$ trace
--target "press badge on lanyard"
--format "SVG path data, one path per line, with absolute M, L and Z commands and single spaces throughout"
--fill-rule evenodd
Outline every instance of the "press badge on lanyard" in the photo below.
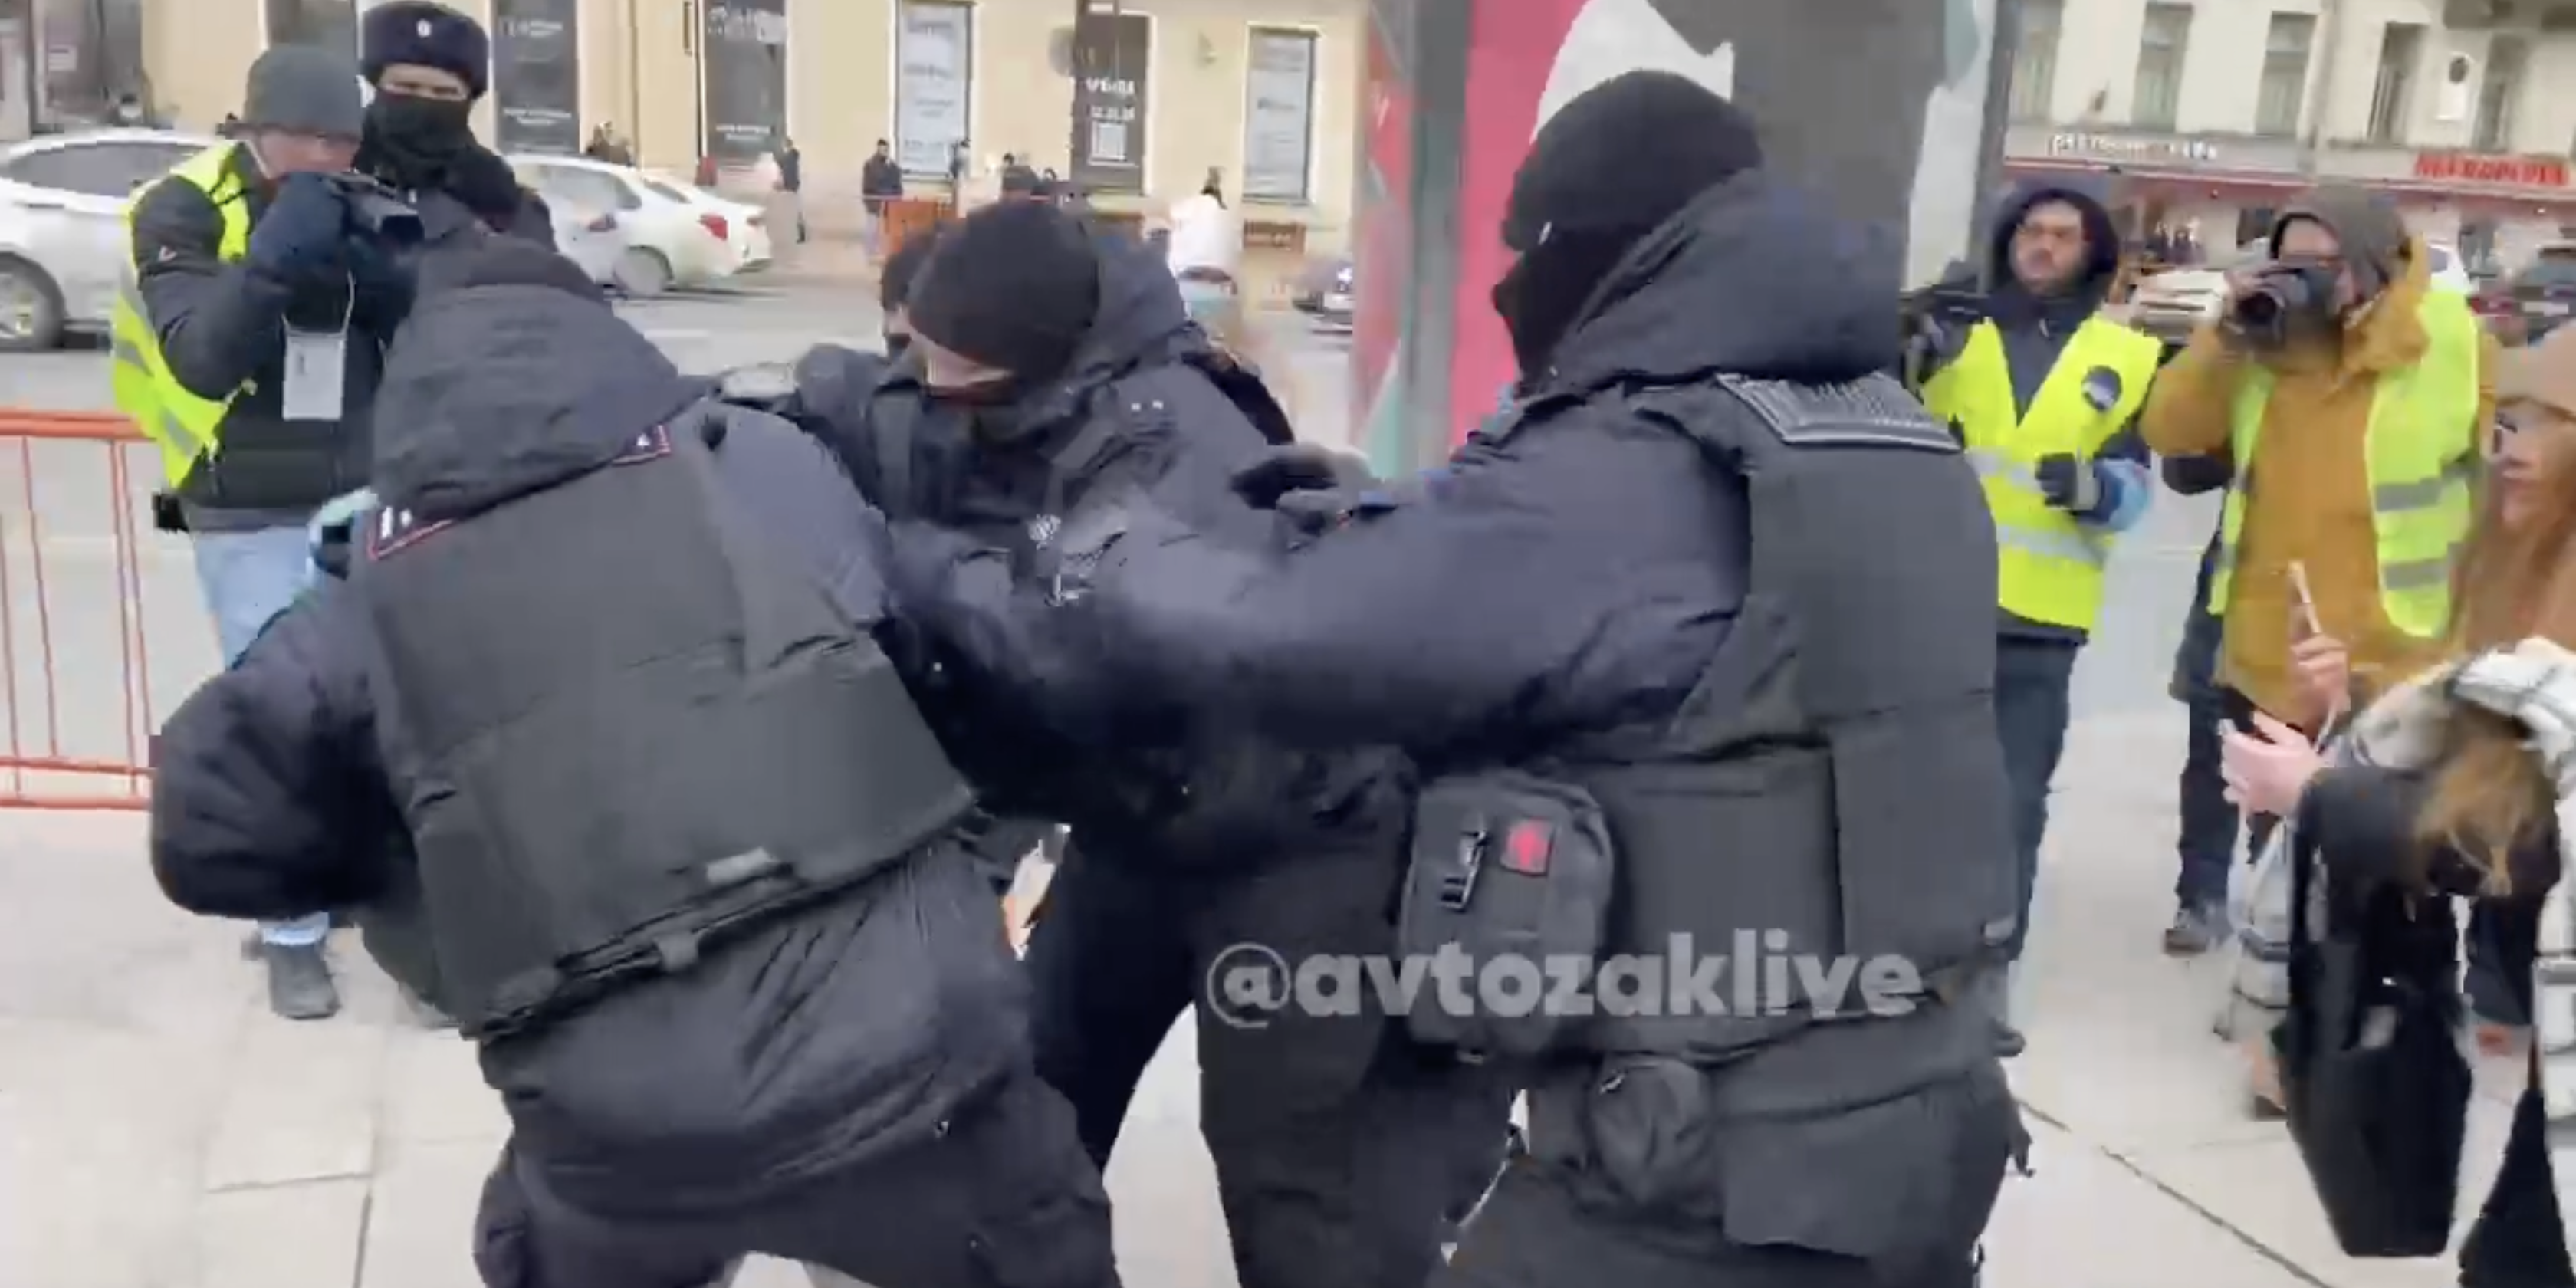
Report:
M 287 327 L 281 393 L 281 417 L 288 421 L 336 421 L 343 417 L 347 335 L 354 309 L 355 287 L 351 279 L 340 327 L 333 331 L 308 331 Z

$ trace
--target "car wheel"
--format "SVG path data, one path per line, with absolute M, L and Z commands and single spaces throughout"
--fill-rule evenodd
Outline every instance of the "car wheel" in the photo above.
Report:
M 65 323 L 65 308 L 59 288 L 50 276 L 37 266 L 20 258 L 0 256 L 0 353 L 48 352 L 60 347 Z
M 655 250 L 638 247 L 626 250 L 619 257 L 615 271 L 615 284 L 632 299 L 652 299 L 666 294 L 672 285 L 673 271 L 667 259 Z

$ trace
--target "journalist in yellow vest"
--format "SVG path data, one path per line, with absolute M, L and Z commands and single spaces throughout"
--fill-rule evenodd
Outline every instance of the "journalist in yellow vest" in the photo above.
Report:
M 2313 325 L 2298 325 L 2278 344 L 2233 322 L 2205 328 L 2160 377 L 2140 424 L 2150 447 L 2165 455 L 2227 455 L 2239 465 L 2225 502 L 2208 601 L 2224 627 L 2219 680 L 2239 707 L 2257 707 L 2295 725 L 2314 726 L 2328 705 L 2292 664 L 2297 599 L 2289 569 L 2302 567 L 2321 633 L 2343 643 L 2350 676 L 2366 692 L 2394 682 L 2432 657 L 2449 617 L 2452 556 L 2469 527 L 2481 435 L 2494 416 L 2496 349 L 2460 296 L 2433 284 L 2425 247 L 2407 233 L 2393 206 L 2364 190 L 2329 185 L 2287 208 L 2268 243 L 2276 262 L 2313 265 L 2333 286 Z M 2256 275 L 2240 272 L 2241 292 Z
M 1913 364 L 1927 408 L 1953 428 L 1980 474 L 1996 530 L 1999 563 L 1996 710 L 2016 812 L 2020 917 L 2007 951 L 2017 961 L 2024 940 L 2047 816 L 2047 793 L 2064 746 L 2076 657 L 2098 618 L 2112 538 L 2142 518 L 2152 493 L 2147 457 L 2131 425 L 2155 376 L 2161 350 L 2153 339 L 2099 315 L 2118 270 L 2120 241 L 2104 201 L 2084 186 L 2060 184 L 2026 190 L 2004 205 L 1993 237 L 1983 299 L 1927 321 L 1933 334 L 1928 359 Z M 1998 993 L 2000 1041 L 2007 1055 L 2021 1048 L 2008 997 Z
M 407 294 L 351 262 L 344 199 L 324 176 L 349 169 L 360 146 L 365 110 L 355 59 L 320 49 L 279 45 L 253 62 L 234 139 L 199 153 L 139 191 L 125 212 L 131 257 L 111 316 L 114 401 L 160 449 L 165 526 L 183 519 L 223 655 L 234 658 L 307 584 L 307 520 L 323 502 L 364 485 L 369 457 L 368 413 L 379 378 L 383 345 L 407 305 Z M 268 968 L 272 1008 L 291 1018 L 321 1018 L 339 1004 L 319 948 L 329 921 L 317 916 L 261 927 L 260 950 Z

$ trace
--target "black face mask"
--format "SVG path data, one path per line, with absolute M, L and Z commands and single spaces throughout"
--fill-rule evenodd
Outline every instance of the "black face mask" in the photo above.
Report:
M 1509 333 L 1524 383 L 1545 375 L 1567 333 L 1575 326 L 1605 277 L 1618 265 L 1635 239 L 1631 234 L 1585 234 L 1557 235 L 1524 253 L 1494 286 L 1491 301 Z
M 471 102 L 379 93 L 369 107 L 366 122 L 365 150 L 387 177 L 402 187 L 421 189 L 441 187 L 457 157 L 475 145 L 470 127 Z

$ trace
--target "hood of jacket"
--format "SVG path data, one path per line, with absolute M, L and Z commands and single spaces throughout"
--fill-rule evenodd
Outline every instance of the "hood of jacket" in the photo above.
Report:
M 1077 431 L 1096 392 L 1138 370 L 1163 365 L 1209 348 L 1209 338 L 1190 318 L 1173 275 L 1161 255 L 1123 236 L 1105 235 L 1097 240 L 1099 259 L 1099 305 L 1092 324 L 1063 374 L 1030 390 L 1002 416 L 978 416 L 979 435 L 1000 438 L 1016 446 L 1047 442 Z
M 1630 380 L 1672 384 L 1721 371 L 1753 378 L 1819 383 L 1849 380 L 1895 368 L 1901 360 L 1896 281 L 1880 272 L 1893 258 L 1876 252 L 1862 229 L 1832 218 L 1803 195 L 1754 174 L 1728 181 L 1703 194 L 1639 242 L 1603 281 L 1558 345 L 1551 368 L 1531 384 L 1530 393 L 1584 393 Z
M 393 341 L 378 399 L 373 484 L 385 501 L 427 522 L 469 515 L 603 466 L 627 451 L 639 434 L 665 422 L 706 393 L 704 382 L 685 379 L 649 340 L 604 305 L 543 285 L 484 285 L 439 293 L 424 299 Z
M 2110 295 L 2120 272 L 2122 239 L 2110 212 L 2105 186 L 2079 175 L 2019 187 L 1999 206 L 1989 228 L 1984 269 L 1991 294 L 2001 310 L 2068 315 L 2077 322 L 2097 312 Z M 2086 228 L 2087 261 L 2074 290 L 2063 296 L 2044 298 L 2030 296 L 2015 280 L 2012 263 L 2012 241 L 2024 218 L 2035 205 L 2051 201 L 2063 202 L 2076 208 Z

